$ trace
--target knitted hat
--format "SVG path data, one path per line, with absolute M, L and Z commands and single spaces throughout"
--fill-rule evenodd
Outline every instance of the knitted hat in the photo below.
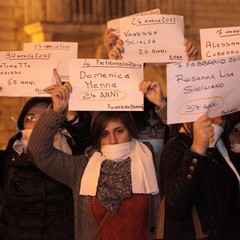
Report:
M 48 105 L 52 103 L 52 99 L 47 97 L 35 97 L 31 98 L 25 103 L 20 112 L 18 118 L 17 122 L 17 126 L 19 130 L 23 130 L 24 128 L 24 119 L 31 108 L 32 108 L 36 105 L 40 103 L 46 103 Z

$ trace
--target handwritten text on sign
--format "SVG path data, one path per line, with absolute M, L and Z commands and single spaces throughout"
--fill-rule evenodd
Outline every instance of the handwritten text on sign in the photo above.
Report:
M 240 54 L 240 26 L 236 27 L 222 28 L 200 29 L 201 45 L 202 58 L 204 59 L 213 58 L 222 58 L 231 56 L 238 55 Z
M 176 62 L 187 61 L 187 57 L 185 51 L 184 44 L 184 25 L 182 16 L 172 15 L 168 15 L 161 14 L 157 15 L 151 15 L 137 16 L 125 18 L 120 18 L 120 26 L 121 38 L 124 42 L 124 60 L 129 59 L 137 59 L 141 58 L 143 62 Z
M 44 93 L 43 89 L 55 83 L 53 80 L 53 70 L 57 65 L 56 61 L 52 59 L 51 53 L 48 51 L 37 52 L 17 51 L 12 51 L 8 52 L 0 52 L 0 96 L 50 96 Z
M 143 111 L 143 96 L 138 87 L 140 82 L 143 78 L 143 68 L 142 63 L 121 61 L 104 59 L 71 59 L 69 65 L 70 81 L 73 88 L 69 104 L 69 110 L 88 110 L 92 111 L 96 110 L 105 111 Z
M 239 66 L 240 62 L 240 55 L 234 57 L 213 59 L 180 63 L 170 64 L 167 65 L 167 81 L 168 111 L 168 124 L 194 121 L 203 114 L 207 112 L 209 117 L 214 117 L 228 114 L 240 110 L 240 100 L 239 96 L 240 90 L 240 70 Z
M 107 22 L 107 26 L 109 30 L 111 28 L 114 29 L 114 33 L 119 36 L 120 36 L 120 18 L 116 19 L 114 19 Z M 128 16 L 125 16 L 126 19 L 126 17 L 135 16 L 149 15 L 156 14 L 160 14 L 160 9 L 152 9 L 154 10 L 150 10 L 148 11 L 142 12 Z
M 69 80 L 68 60 L 72 58 L 76 59 L 78 54 L 78 43 L 74 42 L 41 42 L 35 43 L 37 42 L 33 42 L 29 43 L 24 43 L 24 50 L 31 51 L 36 51 L 40 52 L 42 51 L 46 51 L 46 50 L 51 53 L 52 57 L 53 60 L 54 58 L 57 62 L 57 71 L 61 79 L 61 81 L 65 82 Z

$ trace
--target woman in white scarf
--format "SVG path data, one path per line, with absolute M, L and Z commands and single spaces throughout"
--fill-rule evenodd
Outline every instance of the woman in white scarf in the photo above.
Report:
M 89 160 L 82 177 L 79 192 L 79 196 L 85 196 L 89 204 L 91 204 L 92 213 L 100 228 L 96 231 L 96 235 L 100 235 L 100 239 L 150 239 L 150 230 L 155 225 L 150 225 L 150 219 L 153 212 L 155 212 L 152 207 L 151 195 L 155 195 L 159 192 L 157 180 L 154 166 L 152 153 L 146 145 L 135 139 L 135 124 L 130 112 L 116 111 L 110 111 L 106 112 L 95 112 L 92 119 L 91 132 L 94 148 L 93 152 L 87 151 L 89 154 Z M 53 105 L 53 112 L 65 114 L 68 104 L 68 100 L 72 89 L 71 84 L 68 82 L 52 93 Z
M 92 204 L 93 214 L 100 225 L 103 219 L 100 213 L 105 211 L 106 222 L 101 229 L 101 236 L 103 239 L 110 234 L 108 229 L 111 229 L 111 239 L 117 239 L 123 234 L 121 229 L 125 229 L 125 234 L 132 239 L 148 239 L 150 226 L 148 220 L 150 217 L 149 204 L 150 206 L 150 196 L 159 193 L 151 150 L 150 152 L 147 146 L 134 138 L 135 132 L 134 120 L 129 112 L 95 112 L 93 116 L 92 133 L 95 139 L 94 144 L 98 150 L 92 156 L 89 161 L 82 178 L 80 189 L 80 195 L 92 196 Z M 136 229 L 135 219 L 138 219 L 138 226 Z

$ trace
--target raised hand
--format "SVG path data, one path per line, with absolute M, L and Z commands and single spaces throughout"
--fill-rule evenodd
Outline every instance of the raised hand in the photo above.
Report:
M 103 44 L 107 51 L 108 52 L 116 45 L 117 41 L 120 38 L 114 33 L 114 29 L 110 28 L 111 29 L 107 29 L 104 34 L 103 40 Z
M 149 101 L 153 103 L 157 106 L 162 109 L 166 104 L 166 101 L 162 93 L 161 87 L 159 81 L 151 81 L 143 80 L 139 85 L 139 90 L 142 91 L 142 92 Z
M 122 53 L 124 53 L 124 49 L 123 44 L 124 44 L 122 40 L 120 39 L 119 38 L 115 46 L 109 51 L 108 55 L 109 59 L 117 60 L 121 60 L 123 57 L 122 58 Z
M 67 112 L 68 108 L 68 103 L 70 96 L 71 91 L 72 93 L 72 87 L 70 83 L 68 82 L 67 82 L 63 84 L 65 85 L 59 86 L 52 91 L 52 92 L 53 110 L 56 112 L 65 114 Z
M 194 46 L 193 45 L 191 41 L 189 41 L 186 37 L 184 40 L 185 51 L 188 57 L 189 62 L 190 61 L 194 61 L 197 60 L 198 54 L 198 49 Z
M 54 77 L 56 81 L 56 84 L 49 86 L 44 89 L 43 89 L 45 93 L 53 94 L 52 93 L 53 91 L 60 86 L 61 86 L 63 85 L 61 81 L 60 76 L 58 74 L 56 69 L 54 67 L 53 71 Z
M 208 147 L 210 138 L 214 136 L 214 128 L 213 128 L 211 119 L 209 118 L 207 114 L 204 114 L 196 120 L 193 124 L 193 143 L 191 147 L 191 150 L 201 155 L 205 154 L 206 151 Z

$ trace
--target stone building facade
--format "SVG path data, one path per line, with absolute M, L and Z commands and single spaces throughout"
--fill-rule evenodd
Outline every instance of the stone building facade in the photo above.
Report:
M 79 45 L 79 58 L 91 58 L 95 57 L 102 40 L 102 36 L 106 28 L 106 21 L 127 15 L 156 8 L 160 8 L 162 13 L 169 14 L 183 15 L 184 19 L 186 36 L 200 49 L 200 44 L 199 29 L 205 28 L 240 26 L 240 0 L 135 0 L 89 0 L 89 1 L 75 0 L 0 0 L 0 27 L 1 31 L 0 38 L 0 51 L 9 51 L 22 50 L 23 42 L 36 41 L 78 41 Z M 15 119 L 17 118 L 19 110 L 27 98 L 23 97 L 0 97 L 0 149 L 4 149 L 9 139 L 16 131 Z

